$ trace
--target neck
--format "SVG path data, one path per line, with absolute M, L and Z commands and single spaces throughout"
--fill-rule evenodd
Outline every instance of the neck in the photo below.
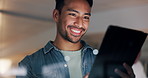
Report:
M 80 41 L 76 43 L 73 43 L 69 41 L 62 38 L 57 38 L 57 36 L 53 43 L 58 49 L 66 51 L 73 51 L 80 50 L 82 47 L 82 43 L 81 45 Z

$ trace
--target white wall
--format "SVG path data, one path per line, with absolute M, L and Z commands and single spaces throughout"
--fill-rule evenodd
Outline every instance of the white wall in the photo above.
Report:
M 90 29 L 87 31 L 91 33 L 94 32 L 102 32 L 106 30 L 107 26 L 111 24 L 114 25 L 120 25 L 120 26 L 132 28 L 137 29 L 141 28 L 143 29 L 147 28 L 148 30 L 148 5 L 144 5 L 146 6 L 140 6 L 128 8 L 118 9 L 111 10 L 102 12 L 99 12 L 92 14 L 90 26 Z

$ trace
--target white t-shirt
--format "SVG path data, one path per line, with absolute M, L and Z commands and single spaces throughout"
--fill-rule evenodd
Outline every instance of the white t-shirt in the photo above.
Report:
M 75 51 L 62 51 L 61 49 L 61 53 L 64 55 L 65 59 L 67 62 L 68 67 L 70 75 L 70 78 L 84 78 L 82 76 L 81 63 L 81 50 Z

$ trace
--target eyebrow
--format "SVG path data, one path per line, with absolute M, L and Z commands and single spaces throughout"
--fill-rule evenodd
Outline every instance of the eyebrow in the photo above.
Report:
M 91 16 L 91 13 L 84 13 L 84 15 L 88 15 Z
M 72 9 L 67 9 L 67 11 L 73 11 L 71 12 L 81 13 L 79 11 Z M 91 16 L 91 13 L 84 13 L 84 15 L 88 15 Z

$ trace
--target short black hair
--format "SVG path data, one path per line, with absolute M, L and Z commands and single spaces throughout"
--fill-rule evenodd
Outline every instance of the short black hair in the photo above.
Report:
M 61 11 L 65 3 L 64 4 L 64 0 L 56 0 L 56 4 L 55 9 L 59 10 L 60 14 L 61 12 Z M 91 8 L 93 4 L 93 0 L 86 0 L 89 4 L 89 5 Z

